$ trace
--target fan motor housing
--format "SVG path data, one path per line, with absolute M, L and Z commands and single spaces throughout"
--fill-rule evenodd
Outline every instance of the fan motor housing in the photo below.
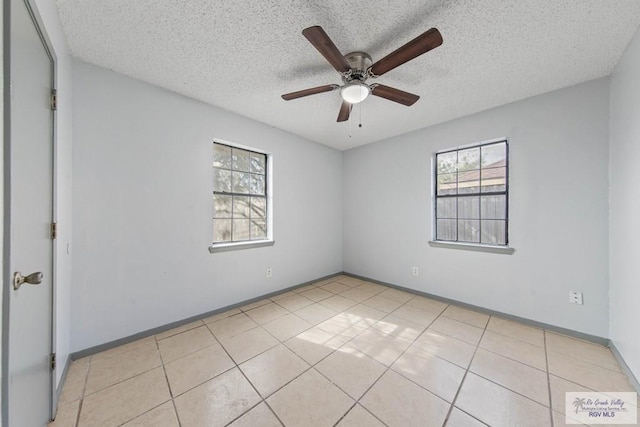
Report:
M 351 68 L 351 77 L 363 81 L 367 78 L 367 69 L 371 66 L 372 62 L 371 56 L 364 52 L 352 52 L 344 56 Z

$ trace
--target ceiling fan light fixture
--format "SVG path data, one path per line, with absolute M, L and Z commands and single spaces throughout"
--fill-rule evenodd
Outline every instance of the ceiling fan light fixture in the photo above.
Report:
M 359 103 L 366 99 L 371 92 L 371 90 L 369 86 L 359 81 L 355 81 L 347 84 L 342 87 L 340 93 L 343 100 L 351 104 Z

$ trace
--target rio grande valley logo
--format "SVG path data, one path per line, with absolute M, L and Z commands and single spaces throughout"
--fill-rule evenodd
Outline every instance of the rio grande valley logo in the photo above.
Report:
M 633 392 L 566 392 L 566 406 L 565 410 L 567 424 L 637 424 L 637 394 Z

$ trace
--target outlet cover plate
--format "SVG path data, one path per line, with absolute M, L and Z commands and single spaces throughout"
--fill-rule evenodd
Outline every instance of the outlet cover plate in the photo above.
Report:
M 570 291 L 569 302 L 575 304 L 583 305 L 583 296 L 582 292 L 576 291 Z

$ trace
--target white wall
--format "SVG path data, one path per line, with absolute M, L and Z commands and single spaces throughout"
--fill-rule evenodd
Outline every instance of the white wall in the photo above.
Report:
M 56 198 L 55 202 L 54 213 L 59 226 L 58 238 L 55 243 L 56 253 L 55 267 L 56 271 L 55 307 L 56 315 L 54 321 L 56 325 L 56 348 L 58 364 L 56 383 L 60 381 L 62 373 L 70 352 L 71 306 L 71 280 L 72 260 L 70 248 L 72 225 L 72 205 L 71 162 L 72 150 L 71 61 L 66 44 L 66 40 L 58 17 L 55 2 L 48 0 L 34 0 L 38 12 L 42 20 L 46 34 L 53 48 L 57 63 L 56 74 L 56 85 L 58 92 L 58 109 L 56 118 L 55 153 L 56 158 L 55 185 Z
M 636 377 L 640 380 L 640 267 L 638 245 L 640 241 L 640 194 L 638 186 L 640 182 L 640 82 L 640 30 L 638 30 L 628 46 L 621 60 L 615 68 L 611 81 L 610 163 L 610 333 L 611 339 Z
M 73 127 L 73 178 L 74 257 L 72 307 L 72 350 L 80 350 L 320 277 L 342 271 L 342 153 L 265 125 L 90 64 L 73 62 Z M 212 238 L 212 140 L 218 138 L 268 151 L 273 154 L 274 210 L 275 246 L 212 254 L 207 251 Z M 265 278 L 266 267 L 273 267 L 273 278 Z
M 602 337 L 608 336 L 608 136 L 609 79 L 600 79 L 514 103 L 348 151 L 344 157 L 344 265 L 345 271 L 514 315 Z M 510 255 L 431 247 L 427 243 L 431 238 L 431 157 L 435 151 L 505 136 L 510 143 L 510 244 L 517 251 Z M 584 306 L 568 304 L 569 290 L 584 291 Z M 411 266 L 420 267 L 420 275 L 414 278 L 411 274 Z

